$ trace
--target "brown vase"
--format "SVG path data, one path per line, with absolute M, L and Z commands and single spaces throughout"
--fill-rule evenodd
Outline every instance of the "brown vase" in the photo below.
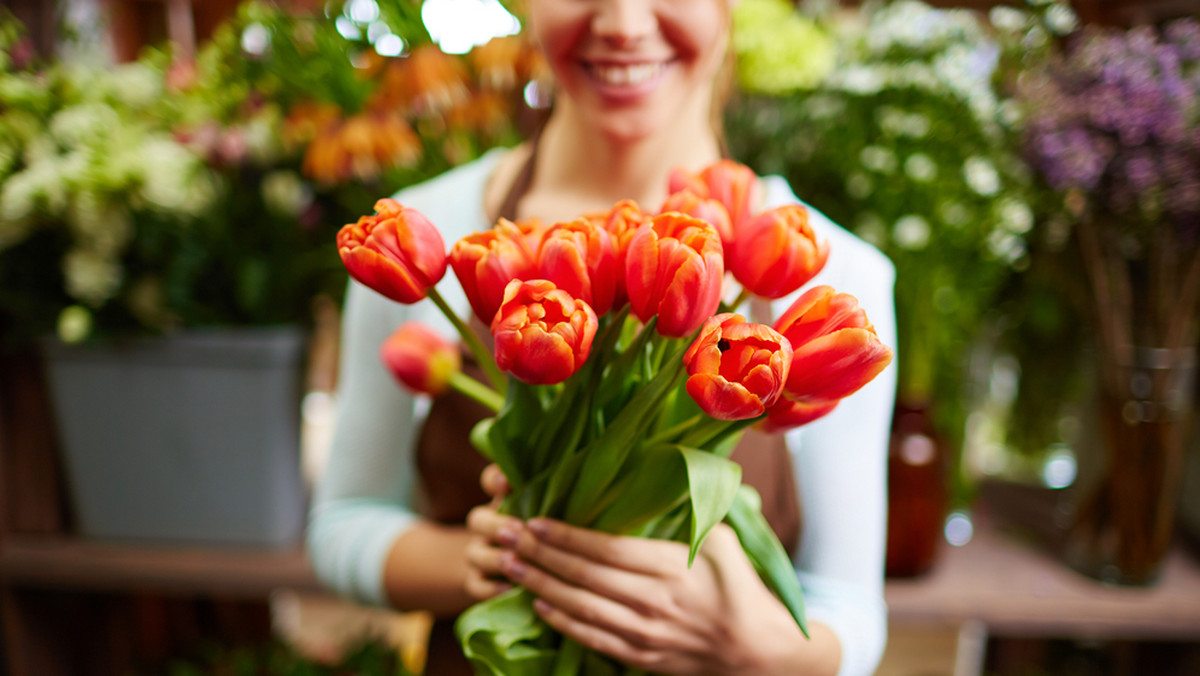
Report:
M 919 576 L 930 570 L 935 562 L 943 532 L 946 504 L 944 443 L 934 429 L 930 406 L 899 401 L 895 412 L 889 450 L 888 503 L 889 507 L 886 558 L 886 575 L 896 578 Z
M 1174 535 L 1179 494 L 1182 483 L 1184 453 L 1193 416 L 1195 351 L 1135 348 L 1119 363 L 1102 365 L 1115 371 L 1115 377 L 1102 378 L 1098 399 L 1097 442 L 1093 450 L 1103 459 L 1102 467 L 1090 485 L 1079 487 L 1071 526 L 1063 544 L 1064 559 L 1077 571 L 1106 583 L 1136 586 L 1154 584 Z

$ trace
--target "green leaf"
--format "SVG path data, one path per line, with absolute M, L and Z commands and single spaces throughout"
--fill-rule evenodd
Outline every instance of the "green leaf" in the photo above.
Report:
M 688 564 L 690 568 L 699 548 L 711 528 L 725 518 L 741 484 L 741 467 L 737 463 L 705 451 L 684 447 L 679 448 L 686 465 L 692 512 L 692 523 Z
M 466 657 L 473 663 L 477 676 L 543 676 L 550 672 L 555 660 L 554 632 L 537 616 L 532 607 L 532 594 L 521 588 L 514 589 L 472 606 L 459 616 L 455 624 L 455 630 Z
M 737 535 L 745 551 L 764 582 L 777 595 L 788 610 L 805 636 L 809 636 L 805 614 L 803 592 L 789 556 L 761 512 L 761 499 L 756 491 L 748 486 L 742 486 L 737 492 L 726 519 Z
M 661 446 L 647 449 L 632 463 L 625 477 L 616 483 L 605 493 L 615 496 L 590 525 L 593 529 L 614 533 L 628 533 L 663 514 L 687 498 L 687 468 L 682 456 L 674 446 Z

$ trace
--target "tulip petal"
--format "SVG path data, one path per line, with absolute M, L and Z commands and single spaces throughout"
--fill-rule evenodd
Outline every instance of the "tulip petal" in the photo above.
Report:
M 793 348 L 793 363 L 786 387 L 790 397 L 805 400 L 829 400 L 842 398 L 854 393 L 877 375 L 892 361 L 892 350 L 883 344 L 871 329 L 849 328 L 834 332 Z
M 774 406 L 768 409 L 766 417 L 758 424 L 762 431 L 770 433 L 784 431 L 810 423 L 826 415 L 836 408 L 839 401 L 830 401 L 811 403 L 807 403 L 791 400 L 784 397 Z
M 698 374 L 689 377 L 686 383 L 686 390 L 706 414 L 717 420 L 742 420 L 757 417 L 765 411 L 762 401 L 740 384 L 730 382 L 719 376 L 710 374 Z

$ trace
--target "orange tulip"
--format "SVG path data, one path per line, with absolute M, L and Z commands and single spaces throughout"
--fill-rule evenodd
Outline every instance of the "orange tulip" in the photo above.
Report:
M 811 404 L 834 402 L 852 394 L 873 379 L 892 361 L 892 350 L 883 344 L 855 298 L 849 294 L 837 293 L 829 286 L 818 286 L 805 292 L 775 323 L 774 328 L 790 340 L 793 350 L 793 365 L 786 384 L 786 398 L 800 403 Z
M 449 255 L 449 262 L 477 317 L 486 325 L 490 325 L 504 298 L 504 291 L 509 282 L 515 279 L 529 279 L 535 271 L 535 259 L 528 239 L 517 225 L 502 219 L 495 229 L 468 234 L 454 244 Z
M 722 313 L 709 318 L 683 358 L 689 377 L 686 383 L 686 391 L 705 413 L 718 420 L 744 420 L 762 415 L 781 395 L 792 361 L 792 351 L 788 340 L 766 325 L 747 322 L 740 314 Z
M 734 234 L 729 214 L 725 207 L 716 200 L 702 197 L 688 188 L 670 194 L 660 209 L 660 213 L 675 211 L 707 221 L 715 227 L 720 237 L 725 253 L 725 262 L 729 262 L 728 253 L 733 240 Z
M 453 375 L 461 370 L 462 358 L 458 348 L 423 324 L 414 321 L 405 323 L 386 339 L 381 347 L 380 355 L 382 360 L 392 374 L 402 383 L 413 391 L 436 396 L 445 392 Z
M 575 298 L 549 281 L 540 279 L 529 281 L 512 280 L 505 289 L 504 300 L 491 325 L 495 346 L 496 363 L 500 369 L 529 384 L 552 384 L 564 381 L 577 371 L 587 359 L 598 327 L 598 317 L 588 304 Z
M 719 305 L 724 269 L 719 234 L 710 223 L 688 216 L 674 212 L 658 215 L 637 230 L 630 241 L 626 261 L 626 286 L 633 313 L 644 322 L 657 315 L 657 331 L 665 337 L 682 337 L 691 333 L 716 312 Z
M 673 193 L 688 189 L 701 197 L 716 200 L 726 208 L 735 232 L 740 224 L 752 215 L 756 198 L 757 176 L 749 167 L 729 160 L 720 160 L 706 167 L 698 174 L 693 174 L 682 169 L 676 169 L 670 175 L 668 182 L 668 192 Z
M 437 229 L 424 215 L 393 200 L 385 198 L 375 202 L 376 215 L 362 216 L 356 223 L 344 225 L 338 233 L 336 239 L 339 254 L 351 277 L 388 298 L 404 304 L 414 303 L 426 297 L 428 290 L 439 282 L 445 273 L 447 262 L 443 240 Z
M 787 205 L 762 212 L 738 227 L 733 245 L 726 258 L 733 276 L 750 292 L 764 298 L 780 298 L 793 292 L 814 277 L 825 266 L 830 250 L 828 241 L 818 241 L 808 221 L 808 210 L 802 205 Z
M 609 232 L 585 219 L 580 218 L 573 221 L 555 224 L 544 233 L 538 253 L 538 277 L 552 281 L 558 287 L 590 305 L 599 316 L 605 314 L 613 305 L 618 277 L 618 263 Z
M 595 215 L 595 222 L 599 222 L 611 236 L 617 259 L 618 271 L 613 307 L 620 307 L 626 304 L 628 300 L 624 271 L 628 245 L 638 227 L 649 221 L 650 217 L 642 211 L 635 201 L 626 198 L 614 204 L 607 213 Z

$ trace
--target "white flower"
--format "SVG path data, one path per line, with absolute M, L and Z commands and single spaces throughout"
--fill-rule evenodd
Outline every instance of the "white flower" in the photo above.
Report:
M 954 201 L 944 201 L 938 206 L 939 216 L 943 222 L 950 226 L 959 227 L 965 226 L 969 221 L 971 217 L 971 213 L 969 208 L 960 202 Z
M 990 233 L 987 239 L 988 249 L 994 257 L 1010 265 L 1023 257 L 1026 251 L 1025 243 L 1023 239 L 1003 229 L 997 229 Z
M 873 145 L 863 148 L 860 154 L 860 162 L 868 169 L 881 173 L 889 174 L 895 171 L 898 165 L 898 161 L 894 152 L 887 148 Z
M 1023 29 L 1026 23 L 1026 15 L 1022 12 L 1014 8 L 1001 5 L 990 8 L 988 14 L 988 18 L 991 25 L 1000 31 L 1007 33 L 1015 33 Z
M 92 307 L 99 307 L 112 297 L 119 288 L 122 280 L 122 268 L 117 262 L 86 249 L 76 248 L 69 251 L 63 258 L 63 269 L 67 294 Z
M 94 143 L 97 136 L 105 135 L 121 123 L 118 113 L 108 104 L 100 102 L 92 102 L 64 108 L 54 115 L 49 122 L 49 131 L 62 147 L 70 148 L 83 144 Z
M 881 249 L 885 245 L 887 237 L 887 230 L 885 222 L 876 213 L 867 211 L 869 212 L 863 212 L 858 216 L 855 231 L 861 239 Z
M 146 63 L 135 61 L 117 67 L 112 74 L 113 93 L 117 100 L 136 108 L 144 108 L 150 106 L 161 96 L 163 88 L 162 76 L 154 69 Z
M 925 183 L 934 179 L 938 172 L 936 163 L 927 154 L 921 153 L 914 153 L 907 158 L 904 165 L 905 172 L 913 181 Z
M 931 232 L 928 222 L 923 218 L 914 214 L 909 214 L 898 219 L 893 229 L 893 239 L 898 247 L 908 250 L 921 250 L 928 244 Z
M 869 95 L 877 93 L 884 87 L 885 79 L 879 69 L 868 66 L 858 65 L 846 66 L 834 79 L 840 82 L 842 88 L 848 92 L 861 95 Z
M 1045 22 L 1052 32 L 1058 35 L 1066 35 L 1075 31 L 1079 26 L 1079 19 L 1075 12 L 1068 6 L 1063 4 L 1056 4 L 1046 10 L 1044 17 Z
M 964 161 L 963 175 L 968 187 L 975 192 L 983 196 L 992 196 L 998 193 L 1000 189 L 1000 177 L 992 163 L 988 159 L 978 156 L 974 156 Z
M 998 219 L 1005 229 L 1015 234 L 1025 234 L 1032 228 L 1034 221 L 1034 216 L 1031 208 L 1024 202 L 1013 197 L 1005 197 L 996 204 L 996 210 Z
M 269 210 L 278 215 L 289 217 L 295 217 L 311 204 L 313 196 L 312 191 L 309 187 L 294 171 L 284 170 L 278 170 L 264 176 L 261 188 L 263 200 Z
M 845 188 L 848 195 L 853 198 L 861 200 L 866 198 L 870 195 L 874 188 L 873 183 L 869 176 L 862 172 L 856 171 L 847 176 Z

